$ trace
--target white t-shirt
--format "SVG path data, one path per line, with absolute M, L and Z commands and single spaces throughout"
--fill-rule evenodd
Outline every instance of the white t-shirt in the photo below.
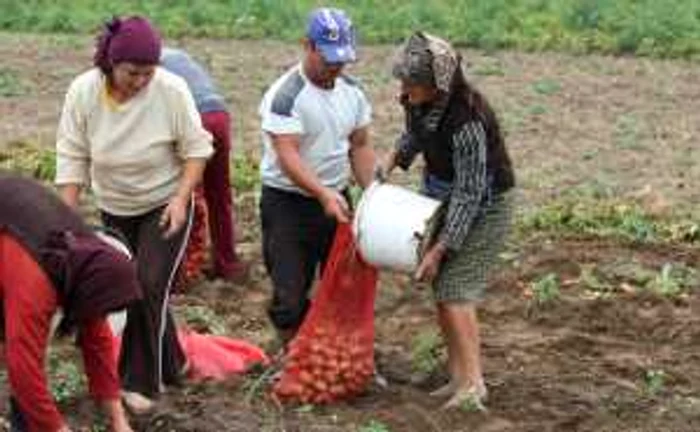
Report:
M 371 123 L 371 107 L 363 91 L 353 79 L 346 76 L 339 77 L 332 89 L 323 89 L 310 82 L 303 73 L 301 65 L 297 65 L 280 77 L 266 92 L 261 103 L 259 112 L 262 120 L 262 137 L 264 151 L 260 170 L 263 184 L 272 187 L 307 194 L 283 172 L 272 144 L 271 134 L 296 134 L 300 136 L 300 152 L 302 160 L 312 169 L 324 186 L 339 190 L 347 187 L 350 169 L 349 152 L 350 147 L 349 138 L 352 132 Z
M 96 68 L 79 75 L 71 84 L 67 93 L 57 133 L 57 163 L 56 184 L 91 184 L 99 208 L 115 215 L 128 216 L 143 214 L 166 203 L 175 193 L 181 179 L 184 161 L 191 158 L 208 158 L 213 152 L 212 137 L 203 127 L 192 96 L 183 79 L 159 67 L 147 87 L 123 104 L 117 103 L 107 94 L 105 76 Z

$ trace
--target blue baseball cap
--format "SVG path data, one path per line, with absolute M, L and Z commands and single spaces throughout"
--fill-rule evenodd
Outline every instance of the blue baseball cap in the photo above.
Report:
M 333 8 L 317 8 L 310 13 L 307 24 L 307 36 L 314 44 L 326 61 L 330 63 L 346 63 L 356 61 L 356 57 L 355 34 L 352 22 L 345 12 L 339 9 Z

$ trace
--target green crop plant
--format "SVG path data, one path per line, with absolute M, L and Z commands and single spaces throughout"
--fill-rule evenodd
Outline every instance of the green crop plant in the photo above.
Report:
M 439 366 L 442 349 L 442 340 L 437 332 L 431 331 L 423 331 L 413 338 L 411 352 L 411 357 L 413 369 L 419 373 L 428 374 L 436 369 Z
M 549 273 L 541 277 L 531 283 L 530 287 L 533 296 L 532 299 L 538 305 L 543 305 L 551 303 L 559 299 L 560 295 L 560 283 L 558 275 L 555 273 Z
M 370 420 L 368 423 L 358 428 L 358 432 L 391 432 L 388 426 L 381 422 L 376 420 Z
M 693 0 L 667 0 L 662 2 L 649 0 L 435 0 L 429 3 L 421 0 L 398 1 L 338 0 L 333 5 L 346 9 L 353 18 L 363 43 L 396 43 L 417 27 L 438 34 L 460 45 L 486 49 L 557 50 L 578 53 L 598 52 L 607 54 L 620 53 L 659 57 L 697 57 L 700 53 L 700 2 Z M 138 0 L 68 0 L 61 2 L 49 0 L 34 0 L 29 4 L 12 0 L 0 0 L 0 29 L 8 31 L 60 33 L 93 33 L 100 23 L 114 14 L 144 14 L 150 17 L 166 36 L 256 38 L 271 38 L 295 41 L 302 35 L 306 14 L 319 3 L 314 0 L 298 0 L 291 2 L 280 0 Z

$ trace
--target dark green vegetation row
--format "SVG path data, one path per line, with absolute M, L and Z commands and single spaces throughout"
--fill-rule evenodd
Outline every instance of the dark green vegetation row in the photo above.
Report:
M 507 48 L 526 50 L 558 50 L 578 53 L 595 52 L 666 57 L 695 57 L 700 55 L 700 0 L 386 0 L 380 1 L 358 0 L 339 0 L 332 4 L 349 10 L 359 27 L 361 40 L 368 43 L 394 42 L 403 38 L 413 29 L 423 29 L 435 32 L 461 45 L 490 49 Z M 84 33 L 94 31 L 101 21 L 113 14 L 140 13 L 149 15 L 168 36 L 296 39 L 300 37 L 306 12 L 321 2 L 310 0 L 287 1 L 283 0 L 26 0 L 0 0 L 0 28 L 7 31 Z

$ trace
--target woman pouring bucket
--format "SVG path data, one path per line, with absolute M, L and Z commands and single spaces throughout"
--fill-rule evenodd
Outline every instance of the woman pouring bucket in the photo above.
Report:
M 397 165 L 406 171 L 420 152 L 425 163 L 420 197 L 392 185 L 374 183 L 358 206 L 355 229 L 360 249 L 367 260 L 374 265 L 406 270 L 413 268 L 417 281 L 431 281 L 437 305 L 438 322 L 447 345 L 450 381 L 431 395 L 446 398 L 445 408 L 456 407 L 471 401 L 480 407 L 487 394 L 482 372 L 476 304 L 483 296 L 487 283 L 487 276 L 504 243 L 510 221 L 512 194 L 507 193 L 514 185 L 513 169 L 496 116 L 485 98 L 466 81 L 459 56 L 448 42 L 423 32 L 416 32 L 398 50 L 392 73 L 401 83 L 400 101 L 405 113 L 405 130 L 386 160 L 380 177 L 385 179 Z M 376 212 L 393 205 L 406 207 L 401 221 L 392 220 L 390 226 L 382 226 L 373 219 Z M 432 228 L 425 239 L 415 238 L 414 233 L 424 234 L 428 219 Z M 399 244 L 405 246 L 403 254 L 396 251 Z M 376 238 L 386 237 L 382 245 L 377 244 Z M 388 256 L 383 247 L 394 250 Z M 420 246 L 422 254 L 415 252 Z

